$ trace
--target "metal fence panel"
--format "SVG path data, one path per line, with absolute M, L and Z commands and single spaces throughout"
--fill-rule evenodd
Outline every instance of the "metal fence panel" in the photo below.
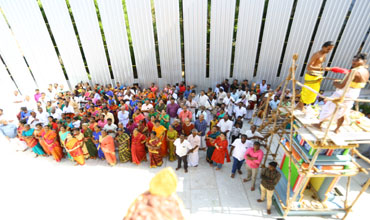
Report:
M 98 20 L 94 3 L 94 0 L 69 0 L 78 31 L 81 42 L 84 52 L 90 75 L 93 83 L 107 84 L 112 83 L 110 75 L 107 61 L 106 57 Z
M 186 84 L 191 85 L 195 85 L 199 88 L 207 88 L 209 80 L 206 76 L 206 66 L 207 22 L 207 0 L 183 0 L 183 15 L 184 39 L 185 73 Z
M 211 81 L 212 86 L 214 86 L 218 83 L 221 83 L 222 80 L 230 76 L 231 55 L 232 49 L 232 44 L 234 25 L 235 8 L 236 4 L 236 0 L 214 0 L 211 4 L 211 34 L 210 38 L 209 73 L 209 77 Z
M 252 79 L 254 70 L 257 49 L 258 47 L 259 33 L 262 17 L 264 6 L 264 1 L 256 0 L 240 0 L 238 19 L 238 25 L 235 49 L 234 67 L 233 74 L 233 78 L 240 80 L 248 79 Z
M 0 16 L 0 34 L 1 38 L 0 43 L 0 54 L 6 63 L 7 66 L 18 86 L 20 91 L 23 95 L 28 94 L 33 94 L 34 90 L 37 86 L 24 60 L 21 52 L 14 37 L 11 32 L 3 16 Z
M 126 0 L 127 10 L 131 33 L 133 44 L 135 58 L 138 75 L 138 82 L 148 87 L 151 83 L 158 83 L 158 78 L 156 57 L 152 17 L 151 6 L 150 0 Z
M 42 0 L 42 4 L 59 51 L 70 82 L 72 89 L 78 83 L 82 81 L 85 82 L 89 81 L 88 76 L 85 69 L 84 64 L 74 30 L 72 24 L 67 6 L 65 1 L 55 0 Z
M 110 58 L 115 81 L 122 83 L 126 85 L 132 85 L 134 78 L 132 65 L 126 28 L 124 13 L 123 9 L 122 0 L 97 0 L 98 4 L 103 26 Z
M 332 67 L 337 66 L 347 68 L 351 68 L 352 57 L 357 53 L 364 38 L 369 28 L 370 20 L 370 4 L 369 0 L 356 0 L 350 16 L 348 20 L 344 31 L 340 41 L 331 65 Z M 327 80 L 323 84 L 324 89 L 333 89 L 331 80 Z M 337 78 L 342 77 L 342 74 L 336 74 L 329 71 L 327 77 Z M 367 25 L 360 25 L 365 24 Z
M 16 39 L 26 58 L 36 80 L 41 89 L 47 89 L 48 84 L 57 82 L 64 85 L 66 87 L 68 86 L 63 72 L 54 48 L 40 10 L 37 1 L 31 1 L 15 0 L 13 1 L 1 0 L 0 5 L 14 33 Z
M 279 65 L 281 53 L 283 48 L 286 33 L 293 3 L 293 0 L 269 0 L 263 36 L 261 48 L 259 57 L 257 73 L 255 79 L 257 82 L 265 79 L 268 83 L 272 83 L 276 84 L 276 76 Z
M 182 81 L 181 51 L 180 40 L 179 8 L 179 2 L 171 0 L 154 0 L 156 21 L 157 32 L 159 52 L 160 57 L 161 73 L 161 77 L 166 81 L 160 80 L 160 84 L 170 83 L 173 84 Z

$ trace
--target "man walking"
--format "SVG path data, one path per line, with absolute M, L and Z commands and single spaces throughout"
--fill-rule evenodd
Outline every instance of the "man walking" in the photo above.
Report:
M 276 169 L 277 165 L 277 163 L 273 161 L 274 162 L 270 162 L 268 168 L 266 168 L 262 171 L 261 176 L 262 181 L 261 182 L 260 186 L 261 190 L 261 198 L 256 201 L 262 203 L 265 199 L 265 195 L 267 199 L 267 212 L 270 216 L 271 210 L 272 198 L 275 186 L 276 186 L 280 179 L 281 175 Z

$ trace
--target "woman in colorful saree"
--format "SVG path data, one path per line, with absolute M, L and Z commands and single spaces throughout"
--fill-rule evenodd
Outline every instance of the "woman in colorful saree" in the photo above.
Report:
M 70 131 L 67 131 L 67 127 L 64 125 L 63 124 L 60 128 L 59 134 L 61 145 L 65 150 L 66 148 L 65 143 L 65 141 L 67 137 L 70 133 Z M 73 157 L 69 154 L 69 151 L 68 153 L 66 149 L 67 155 L 67 156 L 69 160 L 73 161 Z
M 219 133 L 217 126 L 215 126 L 207 133 L 206 138 L 206 143 L 207 147 L 206 158 L 207 162 L 211 163 L 211 164 L 213 163 L 211 159 L 214 151 L 215 149 L 214 142 L 216 138 L 220 135 L 220 131 Z
M 156 135 L 157 134 L 153 131 L 148 139 L 147 143 L 148 151 L 149 149 L 150 164 L 150 168 L 155 168 L 162 165 L 163 163 L 162 158 L 160 152 L 162 142 L 161 141 Z
M 50 129 L 48 125 L 47 125 L 45 126 L 44 127 L 44 132 L 42 135 L 42 137 L 44 141 L 55 160 L 55 161 L 60 162 L 63 157 L 63 150 L 60 146 L 58 139 L 57 134 L 55 131 Z
M 73 158 L 76 162 L 75 166 L 76 165 L 83 165 L 85 164 L 85 160 L 83 152 L 81 148 L 83 144 L 83 141 L 76 138 L 75 136 L 79 135 L 80 134 L 78 129 L 74 129 L 73 134 L 73 136 L 69 134 L 68 134 L 66 139 L 65 140 L 65 146 L 67 151 Z
M 227 146 L 228 148 L 228 142 L 226 137 L 227 137 L 225 133 L 221 133 L 219 137 L 218 136 L 214 142 L 215 149 L 211 158 L 212 162 L 213 160 L 213 165 L 210 166 L 217 166 L 216 170 L 220 170 L 223 164 L 224 164 L 225 157 L 226 155 L 227 161 L 228 162 L 230 162 L 230 158 L 229 156 Z
M 102 130 L 101 133 L 102 134 L 100 142 L 100 146 L 102 149 L 104 153 L 106 159 L 109 165 L 114 166 L 116 165 L 116 160 L 115 149 L 114 140 L 112 136 L 107 134 L 108 133 L 104 130 Z
M 156 120 L 154 126 L 152 130 L 153 131 L 156 133 L 156 136 L 162 144 L 161 143 L 161 147 L 159 151 L 159 152 L 162 158 L 163 157 L 167 156 L 167 150 L 168 152 L 167 145 L 166 131 L 167 129 L 163 126 L 161 125 L 159 120 Z
M 120 162 L 124 163 L 130 161 L 131 159 L 130 140 L 130 136 L 125 132 L 121 129 L 118 129 L 116 139 L 117 143 L 118 141 L 118 146 L 119 156 Z
M 94 129 L 93 136 L 94 138 L 94 142 L 98 152 L 98 156 L 100 160 L 101 159 L 104 160 L 105 158 L 104 152 L 102 150 L 100 146 L 101 132 L 101 127 L 97 125 L 96 125 Z
M 84 145 L 85 145 L 87 150 L 89 154 L 91 159 L 96 159 L 96 158 L 98 155 L 98 151 L 93 141 L 93 134 L 92 130 L 88 127 L 88 124 L 84 123 L 83 125 L 82 123 L 82 127 L 84 138 Z
M 42 136 L 45 132 L 41 123 L 35 125 L 36 129 L 34 130 L 34 134 L 39 143 L 43 150 L 46 154 L 47 155 L 51 155 L 51 153 L 48 148 L 45 142 L 42 138 Z
M 142 134 L 137 130 L 139 129 L 134 129 L 133 131 L 131 147 L 132 161 L 134 163 L 138 165 L 139 165 L 141 161 L 145 161 L 147 160 L 146 157 L 145 145 L 144 145 L 146 141 L 146 136 Z
M 34 133 L 34 129 L 31 129 L 29 124 L 27 124 L 24 126 L 24 130 L 22 132 L 22 137 L 26 143 L 28 147 L 30 147 L 32 150 L 36 155 L 35 157 L 37 157 L 40 155 L 45 155 L 45 153 L 39 143 L 37 139 L 35 138 Z
M 171 161 L 175 161 L 177 157 L 176 156 L 174 142 L 177 139 L 178 135 L 177 131 L 176 131 L 172 125 L 170 125 L 167 134 L 167 139 L 169 154 L 169 160 Z

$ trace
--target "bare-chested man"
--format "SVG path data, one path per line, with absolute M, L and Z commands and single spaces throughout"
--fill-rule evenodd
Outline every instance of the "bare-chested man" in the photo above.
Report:
M 352 67 L 351 72 L 354 71 L 354 77 L 347 92 L 346 91 L 345 98 L 352 100 L 345 100 L 342 105 L 339 109 L 335 117 L 337 121 L 337 126 L 334 132 L 338 133 L 340 128 L 343 123 L 345 118 L 349 113 L 354 103 L 353 99 L 357 99 L 360 94 L 361 89 L 365 87 L 367 82 L 369 78 L 369 71 L 367 70 L 368 66 L 366 65 L 367 59 L 367 54 L 361 53 L 353 57 L 352 63 Z M 322 123 L 326 120 L 330 118 L 334 112 L 336 104 L 331 101 L 327 101 L 325 105 L 322 108 L 319 119 L 320 123 L 313 126 L 320 128 Z M 337 88 L 331 97 L 332 98 L 340 98 L 344 91 L 344 89 L 351 74 L 348 74 L 342 81 L 338 80 L 333 82 L 333 86 Z
M 333 41 L 326 41 L 322 46 L 321 50 L 313 54 L 307 66 L 307 71 L 305 75 L 305 81 L 304 85 L 309 87 L 318 92 L 320 91 L 320 87 L 323 76 L 324 71 L 331 71 L 330 67 L 323 68 L 322 65 L 325 62 L 326 56 L 334 47 Z M 301 92 L 301 96 L 300 101 L 297 106 L 298 110 L 303 110 L 304 104 L 311 104 L 315 102 L 317 96 L 318 95 L 308 89 L 303 87 Z

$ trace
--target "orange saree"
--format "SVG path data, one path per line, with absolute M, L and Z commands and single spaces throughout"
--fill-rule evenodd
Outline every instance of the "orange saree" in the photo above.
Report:
M 55 131 L 51 130 L 47 131 L 49 132 L 44 132 L 42 136 L 44 140 L 44 141 L 52 155 L 57 162 L 60 162 L 63 156 L 63 150 L 60 145 L 57 139 L 57 134 Z

